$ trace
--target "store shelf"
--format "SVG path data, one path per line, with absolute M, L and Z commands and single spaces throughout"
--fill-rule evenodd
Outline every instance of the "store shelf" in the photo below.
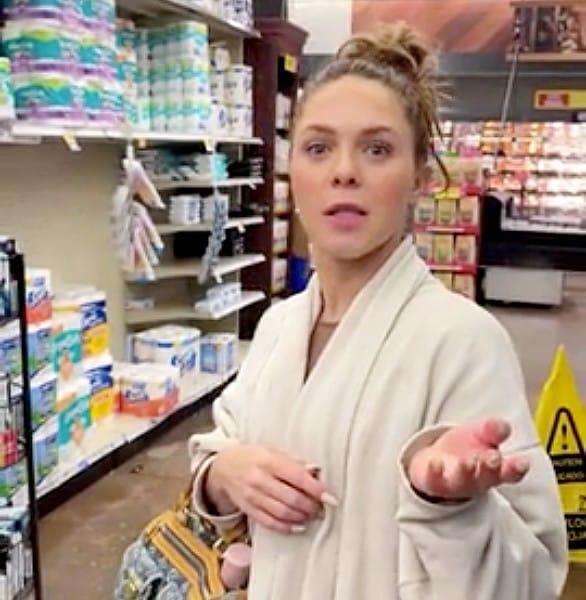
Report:
M 450 226 L 430 224 L 414 224 L 414 231 L 417 233 L 428 233 L 470 235 L 478 236 L 480 233 L 480 228 L 476 225 L 458 225 Z
M 160 235 L 168 235 L 177 233 L 200 232 L 207 232 L 212 230 L 212 223 L 199 223 L 201 224 L 187 225 L 159 224 L 155 226 Z M 264 218 L 260 216 L 253 216 L 249 217 L 245 217 L 229 219 L 225 229 L 238 229 L 256 225 L 260 225 L 264 223 Z
M 432 271 L 443 272 L 450 272 L 460 274 L 465 274 L 476 275 L 477 269 L 476 265 L 445 264 L 434 263 L 428 262 L 427 264 L 428 268 Z
M 536 233 L 558 234 L 571 235 L 579 235 L 586 236 L 586 228 L 568 225 L 561 225 L 534 223 L 521 220 L 511 219 L 504 219 L 502 222 L 501 227 L 503 231 L 527 232 Z
M 518 60 L 522 63 L 567 63 L 586 62 L 586 52 L 577 53 L 543 52 L 542 52 L 527 52 L 523 53 L 520 53 Z M 507 55 L 507 59 L 510 63 L 513 59 L 513 55 Z
M 210 314 L 205 312 L 197 311 L 189 307 L 181 306 L 175 306 L 161 307 L 145 310 L 126 310 L 126 323 L 129 325 L 140 325 L 145 324 L 187 320 L 200 321 L 217 321 L 225 318 L 247 307 L 255 304 L 264 300 L 266 296 L 263 292 L 251 291 L 246 291 L 242 293 L 242 298 L 239 303 L 226 308 L 219 312 Z
M 159 191 L 177 190 L 181 189 L 210 188 L 223 188 L 242 187 L 249 186 L 253 188 L 264 183 L 263 178 L 235 178 L 226 180 L 213 182 L 209 180 L 196 180 L 174 181 L 166 181 L 154 179 L 153 183 Z
M 514 8 L 520 8 L 544 6 L 546 7 L 557 6 L 577 6 L 582 3 L 584 3 L 584 0 L 510 0 L 510 5 Z
M 160 266 L 155 268 L 155 272 L 156 280 L 170 279 L 188 277 L 197 277 L 200 273 L 202 267 L 202 263 L 201 259 L 184 259 Z M 217 263 L 212 270 L 213 276 L 219 277 L 265 262 L 266 258 L 263 254 L 246 254 L 232 257 L 220 257 Z M 145 284 L 143 280 L 137 281 L 131 278 L 127 280 L 130 282 Z
M 68 127 L 53 125 L 47 125 L 24 122 L 16 122 L 13 127 L 5 130 L 0 130 L 0 143 L 6 144 L 33 143 L 40 143 L 44 139 L 59 139 L 68 136 L 80 141 L 113 142 L 119 142 L 136 141 L 139 146 L 149 143 L 203 143 L 207 145 L 222 144 L 249 145 L 263 145 L 262 138 L 247 137 L 184 134 L 173 132 L 161 132 L 131 131 L 115 128 Z
M 224 375 L 214 375 L 202 373 L 191 390 L 185 393 L 180 403 L 169 413 L 157 419 L 143 419 L 129 415 L 121 414 L 113 415 L 108 421 L 94 426 L 88 431 L 79 455 L 63 462 L 46 478 L 37 487 L 38 497 L 42 498 L 82 473 L 110 454 L 145 435 L 169 419 L 177 412 L 196 403 L 215 390 L 226 384 L 236 373 L 238 368 Z
M 222 34 L 242 38 L 260 38 L 260 33 L 254 29 L 250 29 L 237 22 L 226 20 L 206 9 L 197 7 L 193 0 L 117 0 L 117 6 L 127 16 L 148 21 L 156 20 L 160 23 L 162 19 L 175 18 L 179 17 L 196 19 L 209 25 L 212 34 Z

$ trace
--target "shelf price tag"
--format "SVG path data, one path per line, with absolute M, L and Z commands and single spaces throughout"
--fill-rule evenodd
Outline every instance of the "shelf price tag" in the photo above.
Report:
M 147 142 L 145 138 L 141 137 L 140 136 L 137 140 L 138 148 L 141 149 L 145 149 L 147 146 Z
M 290 54 L 285 54 L 284 59 L 284 67 L 286 71 L 293 73 L 298 73 L 298 58 Z
M 71 152 L 81 152 L 81 147 L 78 142 L 74 134 L 69 132 L 63 134 L 62 138 L 65 143 Z

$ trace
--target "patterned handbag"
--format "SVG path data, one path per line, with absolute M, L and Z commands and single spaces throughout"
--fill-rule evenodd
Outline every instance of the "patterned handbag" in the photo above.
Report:
M 245 590 L 227 591 L 221 580 L 220 573 L 223 554 L 230 545 L 237 542 L 249 543 L 246 522 L 231 530 L 220 533 L 211 523 L 191 511 L 191 488 L 187 493 L 182 494 L 175 509 L 166 511 L 155 518 L 144 530 L 138 540 L 126 550 L 114 594 L 114 600 L 246 600 L 247 596 Z

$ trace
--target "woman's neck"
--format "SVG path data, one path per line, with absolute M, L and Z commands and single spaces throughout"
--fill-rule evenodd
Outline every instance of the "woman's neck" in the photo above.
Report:
M 357 260 L 342 260 L 331 257 L 317 249 L 313 250 L 313 258 L 318 275 L 322 297 L 322 309 L 320 320 L 326 323 L 339 323 L 360 291 L 387 261 L 402 241 L 398 238 L 394 238 L 386 244 L 364 257 Z

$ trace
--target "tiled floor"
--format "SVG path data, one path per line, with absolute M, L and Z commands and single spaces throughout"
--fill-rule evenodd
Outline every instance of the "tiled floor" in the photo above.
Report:
M 63 600 L 70 598 L 89 600 L 106 600 L 111 597 L 112 585 L 123 550 L 151 517 L 170 505 L 186 482 L 187 464 L 185 445 L 190 433 L 209 425 L 209 410 L 203 410 L 200 414 L 177 427 L 154 446 L 102 480 L 45 518 L 41 524 L 41 554 L 46 600 Z M 586 395 L 586 294 L 578 294 L 568 299 L 563 309 L 551 310 L 500 307 L 492 310 L 511 333 L 520 355 L 527 382 L 528 394 L 533 403 L 547 373 L 557 345 L 562 342 L 566 345 L 582 390 Z M 586 568 L 574 568 L 571 573 L 563 600 L 583 600 L 586 596 Z

